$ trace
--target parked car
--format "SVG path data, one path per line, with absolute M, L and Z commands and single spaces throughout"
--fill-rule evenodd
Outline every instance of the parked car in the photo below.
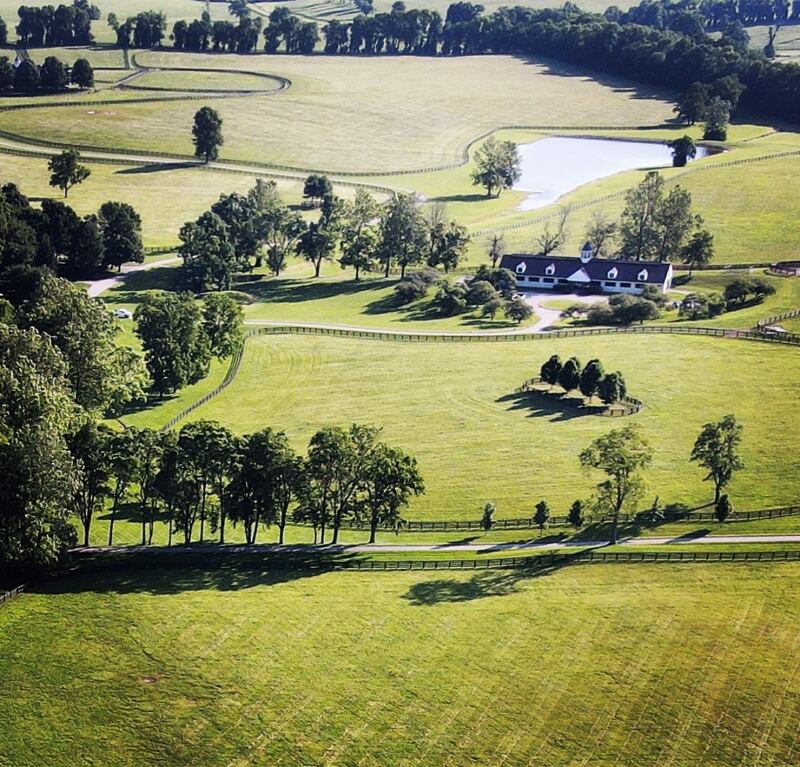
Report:
M 114 317 L 120 319 L 132 319 L 133 315 L 131 311 L 127 309 L 123 308 L 119 308 L 114 311 Z

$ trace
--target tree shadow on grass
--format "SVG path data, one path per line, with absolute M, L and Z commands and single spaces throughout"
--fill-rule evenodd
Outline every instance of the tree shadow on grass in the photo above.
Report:
M 265 303 L 300 303 L 328 299 L 375 290 L 379 290 L 393 283 L 393 280 L 385 278 L 355 281 L 318 281 L 309 279 L 272 278 L 268 280 L 250 281 L 240 281 L 236 287 L 250 294 L 260 302 Z
M 288 546 L 280 553 L 273 547 L 256 551 L 229 545 L 221 547 L 207 545 L 187 547 L 146 547 L 117 552 L 82 555 L 68 572 L 47 578 L 31 585 L 28 591 L 47 594 L 90 593 L 173 595 L 185 592 L 206 590 L 235 591 L 263 585 L 274 585 L 321 575 L 345 566 L 358 556 L 336 549 L 322 550 L 310 547 Z
M 129 167 L 115 171 L 115 174 L 123 175 L 138 174 L 145 174 L 169 171 L 182 170 L 202 167 L 203 163 L 195 161 L 185 161 L 187 162 L 154 163 Z
M 442 603 L 465 603 L 479 599 L 512 595 L 519 592 L 522 582 L 552 575 L 562 568 L 570 564 L 575 557 L 579 556 L 580 552 L 569 554 L 561 554 L 555 562 L 549 557 L 531 557 L 527 566 L 498 570 L 489 570 L 473 574 L 468 580 L 460 580 L 452 578 L 441 578 L 420 582 L 412 585 L 402 597 L 415 606 L 430 606 Z
M 137 299 L 130 294 L 153 290 L 161 290 L 170 291 L 178 289 L 180 285 L 180 273 L 179 264 L 172 266 L 166 266 L 129 272 L 125 275 L 123 281 L 101 295 L 105 303 L 130 303 Z
M 455 203 L 460 202 L 471 203 L 484 202 L 490 199 L 495 199 L 494 197 L 490 198 L 484 193 L 470 193 L 468 194 L 461 194 L 443 195 L 429 198 L 429 202 L 434 203 L 438 202 L 445 203 Z
M 595 415 L 595 409 L 570 402 L 570 399 L 563 399 L 554 394 L 551 398 L 542 392 L 523 391 L 510 393 L 499 397 L 496 401 L 502 403 L 508 403 L 508 410 L 520 410 L 528 412 L 528 417 L 539 417 L 546 418 L 552 422 L 560 422 Z

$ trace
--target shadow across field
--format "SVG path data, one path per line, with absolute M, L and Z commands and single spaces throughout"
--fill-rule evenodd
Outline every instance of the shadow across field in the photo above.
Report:
M 203 163 L 196 161 L 186 161 L 184 162 L 164 162 L 133 166 L 115 171 L 115 174 L 126 175 L 145 174 L 199 168 L 203 167 Z
M 518 410 L 527 411 L 529 417 L 543 417 L 554 422 L 558 422 L 596 415 L 598 409 L 581 405 L 579 401 L 574 398 L 562 398 L 557 395 L 550 396 L 544 392 L 532 391 L 519 391 L 503 395 L 495 401 L 508 404 L 507 410 Z
M 264 585 L 272 585 L 304 579 L 331 572 L 338 566 L 344 566 L 357 556 L 334 549 L 328 552 L 295 547 L 285 553 L 236 551 L 220 552 L 208 547 L 191 546 L 131 551 L 93 557 L 81 557 L 72 570 L 32 585 L 28 590 L 32 592 L 52 594 L 102 593 L 115 594 L 143 593 L 157 595 L 169 595 L 201 590 L 236 591 Z

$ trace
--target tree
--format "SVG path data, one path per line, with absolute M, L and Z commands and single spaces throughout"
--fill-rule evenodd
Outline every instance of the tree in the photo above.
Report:
M 541 381 L 550 384 L 551 388 L 558 383 L 563 366 L 560 356 L 554 353 L 541 367 L 540 372 Z
M 229 430 L 215 422 L 205 420 L 201 420 L 186 425 L 181 428 L 178 438 L 178 448 L 183 452 L 186 464 L 194 476 L 194 480 L 199 488 L 200 543 L 205 539 L 205 526 L 208 504 L 208 497 L 216 479 L 225 474 L 230 463 L 235 437 Z M 191 527 L 188 534 L 191 536 Z
M 53 156 L 48 162 L 48 168 L 51 174 L 49 182 L 50 186 L 57 187 L 64 191 L 64 198 L 68 196 L 69 189 L 87 179 L 91 173 L 89 168 L 79 163 L 80 155 L 75 149 L 63 150 L 60 155 Z
M 105 260 L 105 252 L 101 224 L 97 216 L 89 215 L 79 222 L 75 231 L 70 241 L 61 266 L 64 273 L 72 277 L 87 277 L 94 276 L 102 267 Z
M 598 210 L 593 213 L 588 226 L 585 232 L 585 236 L 588 242 L 592 245 L 594 256 L 599 258 L 603 258 L 607 257 L 613 245 L 614 239 L 617 233 L 617 224 L 609 220 L 603 211 Z
M 100 414 L 127 398 L 124 393 L 128 384 L 138 388 L 142 363 L 137 364 L 126 355 L 120 355 L 120 349 L 115 340 L 119 328 L 100 300 L 89 297 L 81 286 L 74 285 L 49 273 L 43 273 L 32 293 L 19 303 L 20 324 L 47 334 L 61 353 L 67 366 L 67 374 L 75 401 L 87 411 Z
M 695 144 L 691 137 L 685 135 L 681 137 L 668 142 L 673 157 L 672 161 L 673 167 L 684 167 L 688 161 L 695 158 L 697 151 Z
M 510 189 L 521 176 L 521 162 L 517 146 L 511 141 L 499 141 L 493 137 L 489 137 L 475 155 L 475 168 L 472 174 L 473 184 L 485 187 L 487 191 L 487 197 L 491 197 L 495 189 L 498 197 L 503 189 Z
M 83 527 L 83 546 L 89 546 L 91 524 L 94 516 L 102 507 L 111 490 L 109 484 L 111 469 L 109 458 L 109 446 L 112 433 L 108 427 L 90 422 L 85 423 L 73 434 L 68 439 L 68 446 L 74 463 L 76 482 L 70 501 L 71 508 L 80 520 Z
M 559 374 L 558 381 L 559 385 L 568 393 L 578 388 L 580 381 L 582 368 L 578 359 L 573 356 L 568 359 L 564 364 Z
M 513 321 L 518 325 L 524 321 L 530 319 L 533 315 L 533 309 L 524 299 L 519 296 L 514 296 L 505 303 L 503 310 L 505 317 Z
M 277 276 L 285 268 L 286 260 L 296 249 L 297 239 L 305 229 L 305 223 L 299 214 L 291 211 L 281 200 L 275 182 L 258 179 L 254 188 L 247 193 L 251 200 L 254 231 L 260 245 L 266 249 L 267 264 L 273 274 Z M 261 266 L 261 255 L 256 251 L 256 266 Z
M 139 429 L 133 427 L 129 427 L 110 436 L 107 447 L 107 457 L 109 478 L 113 481 L 111 492 L 111 506 L 109 518 L 109 525 L 108 546 L 113 545 L 114 527 L 118 510 L 125 495 L 131 486 L 135 474 L 138 450 Z
M 384 264 L 385 276 L 389 276 L 392 263 L 396 261 L 401 267 L 401 280 L 405 275 L 406 268 L 420 261 L 427 244 L 427 233 L 424 221 L 412 194 L 399 194 L 386 205 L 380 228 L 380 242 L 378 250 L 378 258 Z
M 181 244 L 177 250 L 183 259 L 183 276 L 186 283 L 193 290 L 201 292 L 208 287 L 218 291 L 229 290 L 237 267 L 236 255 L 230 241 L 228 228 L 221 218 L 211 211 L 206 211 L 194 222 L 188 222 L 181 227 L 179 234 Z
M 575 528 L 579 528 L 583 526 L 585 519 L 583 509 L 583 502 L 579 499 L 574 501 L 570 507 L 567 518 L 569 524 Z
M 301 489 L 297 516 L 302 521 L 309 521 L 313 526 L 315 543 L 319 529 L 319 542 L 324 544 L 327 527 L 333 528 L 332 543 L 337 543 L 341 523 L 357 513 L 357 492 L 362 478 L 361 473 L 370 452 L 374 447 L 377 430 L 353 424 L 348 432 L 339 427 L 326 427 L 314 434 L 310 441 L 304 472 L 305 480 Z
M 494 270 L 497 266 L 497 262 L 501 260 L 503 255 L 505 254 L 506 246 L 504 235 L 495 233 L 489 237 L 487 244 L 487 255 Z
M 40 78 L 39 67 L 34 64 L 31 60 L 25 58 L 14 71 L 13 82 L 13 88 L 16 93 L 34 93 L 40 88 Z
M 581 372 L 579 382 L 579 388 L 584 397 L 588 397 L 590 402 L 597 391 L 600 383 L 604 377 L 604 372 L 602 364 L 599 359 L 591 359 Z
M 322 174 L 310 174 L 305 181 L 303 191 L 303 198 L 310 200 L 312 205 L 321 203 L 324 198 L 333 194 L 333 188 L 331 183 L 327 176 Z
M 495 504 L 491 502 L 487 502 L 484 507 L 481 522 L 481 529 L 487 532 L 491 530 L 494 525 L 493 517 L 496 512 L 496 508 Z
M 481 307 L 481 315 L 484 317 L 488 317 L 493 321 L 494 321 L 498 312 L 504 308 L 505 303 L 499 295 L 491 298 L 484 303 Z
M 161 398 L 165 392 L 175 391 L 187 384 L 195 383 L 207 375 L 210 363 L 211 351 L 209 340 L 202 326 L 200 309 L 188 293 L 177 294 L 160 291 L 155 291 L 146 295 L 135 311 L 136 331 L 144 349 L 146 364 L 156 390 Z
M 551 222 L 547 221 L 541 234 L 536 237 L 540 255 L 545 256 L 561 248 L 564 244 L 568 236 L 568 232 L 566 226 L 571 210 L 569 206 L 560 207 L 556 226 L 551 230 Z
M 219 359 L 223 359 L 231 356 L 241 347 L 243 340 L 243 311 L 233 296 L 217 293 L 213 293 L 206 296 L 203 302 L 202 313 L 202 327 L 209 341 L 211 353 Z
M 603 472 L 607 478 L 598 484 L 596 501 L 599 508 L 612 514 L 613 520 L 609 543 L 617 544 L 619 515 L 626 506 L 633 506 L 641 496 L 644 486 L 642 472 L 652 463 L 653 453 L 648 441 L 642 436 L 639 425 L 630 425 L 623 428 L 613 430 L 593 441 L 579 456 L 580 464 L 586 470 L 592 469 Z
M 605 375 L 598 385 L 597 392 L 598 396 L 604 404 L 611 405 L 623 400 L 626 396 L 627 390 L 624 378 L 621 372 L 617 371 Z
M 438 308 L 439 312 L 442 316 L 453 316 L 461 313 L 465 311 L 467 307 L 467 293 L 462 284 L 453 284 L 448 281 L 443 281 L 432 302 L 432 304 Z
M 676 185 L 663 200 L 655 214 L 654 219 L 656 227 L 655 231 L 657 238 L 655 251 L 652 256 L 659 261 L 672 261 L 678 259 L 691 230 L 702 225 L 703 220 L 700 216 L 691 214 L 691 196 L 689 192 Z
M 714 511 L 715 516 L 718 522 L 724 523 L 734 510 L 733 505 L 727 494 L 723 494 L 715 504 Z
M 341 236 L 341 254 L 340 263 L 343 268 L 349 266 L 355 268 L 355 280 L 359 281 L 361 270 L 370 270 L 376 258 L 379 244 L 379 236 L 374 224 L 379 220 L 381 209 L 376 200 L 363 188 L 357 188 L 354 200 L 345 203 Z
M 57 92 L 66 90 L 69 83 L 69 74 L 66 66 L 54 56 L 47 56 L 39 70 L 39 85 L 41 89 L 48 91 Z
M 628 260 L 641 260 L 650 258 L 657 247 L 658 239 L 656 217 L 662 201 L 664 192 L 664 179 L 656 172 L 648 172 L 644 180 L 640 184 L 625 193 L 625 207 L 620 221 L 621 255 Z
M 99 210 L 99 222 L 102 234 L 105 264 L 120 269 L 123 263 L 142 263 L 144 259 L 144 252 L 142 243 L 141 218 L 130 204 L 110 201 L 103 204 Z
M 466 301 L 468 306 L 479 306 L 500 298 L 498 293 L 491 283 L 481 280 L 473 280 L 469 285 L 466 296 Z
M 691 460 L 698 463 L 709 472 L 704 479 L 712 481 L 715 489 L 714 503 L 719 502 L 723 490 L 730 482 L 735 472 L 745 467 L 740 452 L 740 446 L 742 439 L 743 427 L 733 415 L 726 415 L 718 422 L 704 424 L 694 444 L 691 454 Z
M 52 563 L 67 544 L 74 542 L 75 532 L 68 520 L 68 506 L 64 501 L 72 495 L 75 485 L 74 469 L 65 438 L 76 424 L 77 410 L 71 395 L 66 363 L 47 335 L 34 328 L 24 329 L 0 321 L 0 438 L 0 562 L 5 564 L 18 563 L 43 564 Z
M 371 443 L 368 435 L 365 456 L 362 466 L 356 469 L 360 475 L 359 488 L 360 502 L 358 511 L 363 510 L 369 523 L 370 531 L 369 543 L 374 543 L 378 527 L 393 529 L 396 533 L 402 524 L 401 510 L 406 507 L 412 495 L 416 496 L 424 492 L 424 483 L 415 459 L 396 448 L 391 447 L 381 442 Z M 337 534 L 334 530 L 334 543 Z
M 714 237 L 708 230 L 702 229 L 693 233 L 689 240 L 681 250 L 680 258 L 681 262 L 690 266 L 690 277 L 694 268 L 705 266 L 713 260 L 715 254 L 713 241 Z
M 693 125 L 704 118 L 706 113 L 711 95 L 711 89 L 706 83 L 694 82 L 679 99 L 673 111 L 678 115 L 678 117 L 689 125 Z
M 93 88 L 95 83 L 93 70 L 88 60 L 84 58 L 78 58 L 73 65 L 70 74 L 70 78 L 72 83 L 82 89 Z
M 195 157 L 207 163 L 218 158 L 219 149 L 224 143 L 222 131 L 223 120 L 215 110 L 209 107 L 203 107 L 195 114 L 192 132 L 195 149 Z
M 731 105 L 728 101 L 724 100 L 716 95 L 709 103 L 704 118 L 705 122 L 703 136 L 705 140 L 725 141 L 727 137 L 727 127 L 730 120 Z
M 541 536 L 541 533 L 548 522 L 550 517 L 550 511 L 549 506 L 545 500 L 541 500 L 536 505 L 533 519 L 534 523 L 539 529 Z
M 326 226 L 321 222 L 312 222 L 300 236 L 297 243 L 297 253 L 314 265 L 314 276 L 319 278 L 323 260 L 331 260 L 337 243 L 337 234 L 335 230 Z
M 430 244 L 430 250 L 428 258 L 428 265 L 432 267 L 443 266 L 446 274 L 453 269 L 455 269 L 465 254 L 470 238 L 465 227 L 451 220 L 447 225 L 443 223 L 436 224 L 429 232 Z

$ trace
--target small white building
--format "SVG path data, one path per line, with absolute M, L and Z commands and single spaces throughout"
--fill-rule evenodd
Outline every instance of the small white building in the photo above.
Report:
M 574 257 L 513 254 L 503 256 L 500 266 L 513 272 L 520 290 L 564 289 L 595 292 L 640 294 L 647 286 L 654 286 L 664 293 L 671 289 L 673 276 L 672 266 L 669 262 L 629 261 L 594 258 L 591 244 L 587 242 L 582 248 L 580 257 Z

